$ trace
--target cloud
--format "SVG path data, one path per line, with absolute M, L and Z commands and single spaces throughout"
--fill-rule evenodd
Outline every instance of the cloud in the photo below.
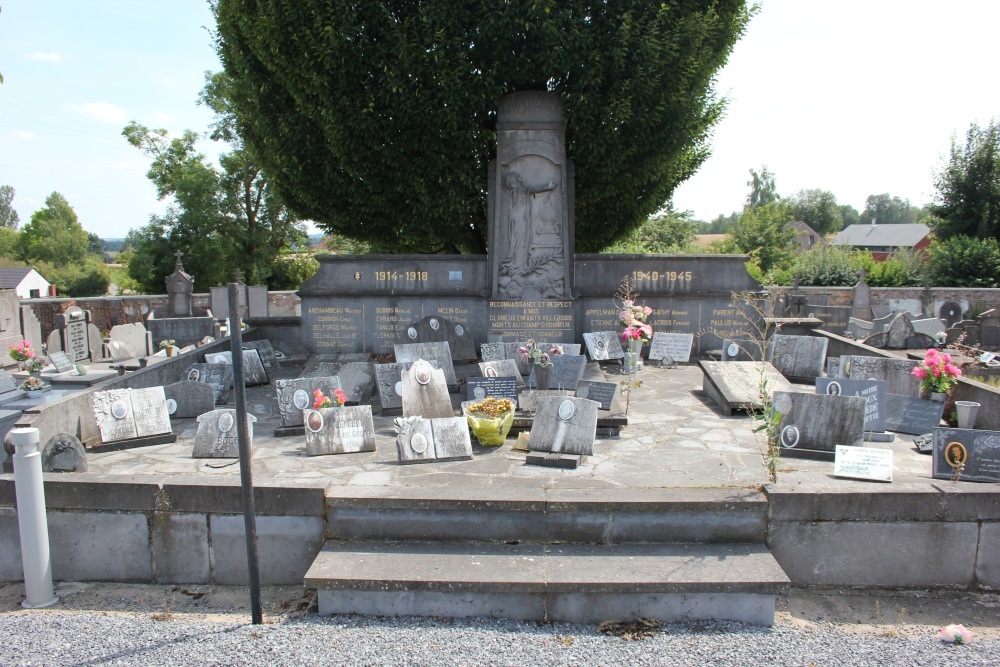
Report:
M 125 123 L 127 119 L 124 111 L 109 103 L 103 102 L 94 102 L 81 105 L 69 105 L 72 110 L 82 114 L 106 123 L 118 125 Z
M 160 112 L 155 114 L 154 117 L 157 124 L 162 125 L 160 126 L 169 124 L 174 121 L 174 117 L 168 114 Z
M 55 62 L 61 62 L 61 57 L 60 53 L 36 51 L 34 52 L 21 54 L 21 57 L 28 60 Z
M 37 135 L 33 132 L 20 130 L 17 130 L 11 133 L 12 138 L 16 140 L 28 141 L 36 139 Z

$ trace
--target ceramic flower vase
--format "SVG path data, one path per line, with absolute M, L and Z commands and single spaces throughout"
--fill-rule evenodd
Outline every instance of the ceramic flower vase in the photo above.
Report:
M 626 347 L 624 361 L 624 367 L 623 372 L 630 375 L 639 371 L 641 366 L 641 353 L 643 342 L 641 339 L 628 339 Z

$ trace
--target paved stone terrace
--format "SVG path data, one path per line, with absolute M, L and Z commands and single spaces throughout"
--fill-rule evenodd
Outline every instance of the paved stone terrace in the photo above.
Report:
M 512 450 L 513 436 L 501 447 L 482 447 L 473 439 L 474 458 L 470 461 L 398 465 L 391 416 L 381 416 L 377 398 L 372 400 L 377 444 L 376 452 L 307 457 L 304 452 L 304 436 L 274 438 L 274 430 L 280 423 L 273 386 L 251 387 L 248 391 L 248 410 L 257 417 L 254 439 L 253 468 L 255 483 L 285 485 L 327 483 L 342 490 L 355 486 L 361 495 L 375 487 L 413 487 L 429 490 L 460 489 L 473 498 L 479 490 L 489 496 L 515 489 L 546 490 L 550 489 L 615 490 L 689 488 L 756 488 L 769 482 L 758 441 L 751 429 L 751 419 L 742 413 L 726 417 L 702 390 L 702 373 L 695 364 L 669 370 L 648 364 L 638 376 L 643 384 L 633 391 L 628 411 L 629 425 L 616 437 L 597 437 L 594 455 L 575 471 L 525 465 L 525 452 Z M 185 476 L 238 479 L 239 469 L 236 459 L 195 459 L 191 456 L 196 420 L 174 420 L 177 443 L 88 455 L 90 473 L 121 475 Z M 954 483 L 931 478 L 931 456 L 916 451 L 911 436 L 898 435 L 894 443 L 874 443 L 869 446 L 891 448 L 894 453 L 894 484 L 839 479 L 832 476 L 833 461 L 785 457 L 780 463 L 778 487 L 789 489 L 836 487 L 839 492 L 853 488 L 869 492 L 896 489 L 902 484 L 927 488 Z M 621 366 L 607 365 L 600 368 L 609 383 L 622 381 Z M 297 377 L 302 367 L 285 366 L 278 377 Z M 459 376 L 472 374 L 476 366 L 457 366 Z M 796 389 L 812 391 L 811 385 L 795 385 Z M 458 414 L 459 395 L 452 396 Z

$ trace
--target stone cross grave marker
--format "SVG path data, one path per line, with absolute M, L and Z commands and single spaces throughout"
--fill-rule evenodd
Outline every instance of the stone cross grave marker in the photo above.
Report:
M 584 339 L 590 359 L 597 361 L 604 361 L 624 358 L 624 353 L 617 332 L 611 331 L 583 333 Z
M 183 380 L 163 386 L 167 412 L 171 418 L 180 419 L 193 418 L 214 409 L 215 401 L 215 390 L 211 385 L 199 382 L 187 380 Z
M 192 453 L 192 458 L 239 458 L 239 447 L 236 410 L 231 408 L 220 408 L 205 413 L 197 417 L 198 426 Z M 253 438 L 253 428 L 256 418 L 253 414 L 247 413 L 247 429 L 251 447 Z
M 591 381 L 582 381 L 577 384 L 576 391 L 576 396 L 598 402 L 601 410 L 610 410 L 618 385 L 611 383 Z
M 337 376 L 330 377 L 315 377 L 288 379 L 279 379 L 274 382 L 282 427 L 303 426 L 303 410 L 311 409 L 314 404 L 314 391 L 319 390 L 328 397 L 332 399 L 336 389 L 341 389 L 340 380 Z
M 593 454 L 593 443 L 596 435 L 597 415 L 599 404 L 595 401 L 574 397 L 545 396 L 538 399 L 535 417 L 531 430 L 529 446 L 530 451 L 588 456 Z
M 451 417 L 455 416 L 445 379 L 444 371 L 440 369 L 435 369 L 427 362 L 423 360 L 416 360 L 409 370 L 402 371 L 402 384 L 403 388 L 402 407 L 404 417 L 419 416 L 427 419 Z
M 654 332 L 650 347 L 648 358 L 652 360 L 661 360 L 668 357 L 679 363 L 686 363 L 690 361 L 690 354 L 693 344 L 693 334 L 677 333 Z
M 933 478 L 938 479 L 947 479 L 959 481 L 988 482 L 1000 482 L 1000 432 L 981 430 L 949 428 L 935 428 L 933 438 Z
M 215 396 L 215 404 L 225 404 L 228 400 L 229 391 L 232 386 L 232 366 L 228 364 L 216 364 L 196 363 L 187 368 L 184 376 L 186 380 L 208 384 L 212 386 Z
M 370 405 L 335 408 L 308 409 L 304 416 L 306 443 L 306 455 L 311 456 L 376 451 L 372 410 Z
M 438 361 L 438 367 L 444 374 L 445 379 L 448 385 L 457 385 L 457 379 L 453 365 L 450 349 L 447 343 L 438 342 L 430 343 L 396 344 L 394 348 L 396 362 L 414 362 L 420 359 Z
M 778 426 L 780 445 L 783 453 L 791 450 L 818 452 L 833 454 L 837 445 L 863 447 L 864 439 L 864 424 L 865 398 L 854 396 L 822 395 L 780 391 L 773 394 L 773 405 L 782 415 Z
M 886 403 L 885 382 L 878 380 L 855 380 L 836 378 L 816 378 L 816 394 L 860 396 L 866 399 L 865 409 L 864 432 L 884 432 L 886 427 Z
M 787 378 L 813 379 L 822 376 L 824 368 L 828 343 L 827 338 L 807 336 L 795 336 L 775 334 L 769 343 L 771 363 Z
M 394 427 L 397 433 L 396 443 L 399 464 L 407 464 L 472 459 L 472 446 L 466 417 L 455 417 L 431 419 L 417 417 L 395 418 Z

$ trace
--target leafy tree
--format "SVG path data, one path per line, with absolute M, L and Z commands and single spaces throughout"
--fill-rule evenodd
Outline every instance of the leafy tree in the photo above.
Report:
M 1000 245 L 996 238 L 980 239 L 962 235 L 958 235 L 946 239 L 933 241 L 930 248 L 930 260 L 927 267 L 929 284 L 936 286 L 949 287 L 992 288 L 1000 287 Z
M 0 257 L 9 258 L 16 258 L 19 254 L 19 239 L 20 233 L 13 228 L 0 226 Z
M 19 215 L 12 203 L 15 195 L 15 189 L 9 185 L 2 185 L 0 188 L 0 227 L 4 228 L 17 229 L 19 222 Z
M 859 276 L 858 269 L 853 263 L 851 250 L 842 246 L 834 246 L 822 245 L 808 250 L 797 257 L 789 273 L 790 280 L 797 280 L 801 286 L 852 286 L 856 284 Z
M 860 214 L 854 207 L 848 204 L 844 204 L 839 206 L 843 222 L 843 228 L 860 223 Z
M 774 269 L 790 265 L 796 242 L 796 230 L 790 223 L 794 220 L 792 205 L 784 201 L 772 201 L 756 208 L 748 207 L 740 217 L 739 223 L 730 236 L 741 252 L 749 255 L 753 264 L 758 268 L 761 275 L 765 276 Z
M 804 222 L 821 235 L 839 231 L 843 226 L 843 214 L 832 192 L 816 189 L 808 190 L 801 190 L 790 198 L 793 208 L 795 219 Z
M 72 262 L 80 262 L 87 255 L 88 239 L 87 233 L 79 223 L 75 212 L 64 197 L 57 192 L 53 192 L 46 198 L 45 207 L 33 213 L 30 223 L 25 226 L 19 238 L 19 253 L 21 258 L 29 262 L 45 261 L 50 262 L 57 267 L 62 267 Z
M 690 251 L 699 230 L 703 225 L 692 219 L 691 212 L 678 212 L 668 209 L 649 219 L 641 226 L 627 236 L 602 251 L 606 253 L 657 254 L 672 254 Z
M 724 234 L 734 229 L 739 222 L 740 212 L 734 212 L 729 215 L 720 214 L 707 225 L 700 233 L 711 234 Z
M 750 168 L 751 180 L 746 183 L 751 188 L 745 204 L 745 209 L 757 209 L 780 199 L 780 195 L 777 193 L 774 174 L 769 171 L 765 164 L 759 173 L 753 169 Z
M 523 90 L 548 90 L 558 95 L 565 110 L 567 155 L 576 165 L 576 235 L 579 251 L 596 251 L 635 229 L 667 202 L 676 186 L 692 174 L 708 155 L 707 137 L 725 107 L 712 90 L 713 79 L 744 30 L 752 11 L 741 0 L 671 3 L 625 0 L 609 3 L 453 0 L 358 2 L 347 0 L 276 0 L 266 3 L 220 0 L 215 5 L 220 56 L 233 83 L 232 103 L 242 136 L 292 210 L 330 232 L 366 240 L 388 251 L 483 252 L 486 245 L 487 165 L 495 155 L 496 105 L 505 93 Z
M 935 184 L 937 189 L 935 200 L 930 209 L 935 218 L 933 225 L 937 238 L 946 239 L 958 235 L 964 235 L 986 239 L 1000 237 L 1000 125 L 993 120 L 986 128 L 980 128 L 974 122 L 967 133 L 964 146 L 953 138 L 948 165 L 937 175 Z
M 909 200 L 892 196 L 887 193 L 871 195 L 866 199 L 865 209 L 860 213 L 859 224 L 870 224 L 873 220 L 878 224 L 910 224 L 915 223 L 923 216 L 920 208 L 912 205 Z
M 56 286 L 58 295 L 65 297 L 82 297 L 103 296 L 107 293 L 110 282 L 110 273 L 106 265 L 98 255 L 89 255 L 81 261 L 59 267 L 47 262 L 38 262 L 34 266 L 50 283 Z
M 855 251 L 851 253 L 851 263 L 859 272 L 863 269 L 866 273 L 866 282 L 873 287 L 913 287 L 923 284 L 926 271 L 925 262 L 927 258 L 923 252 L 915 252 L 905 249 L 891 255 L 882 261 L 877 261 L 869 251 Z

